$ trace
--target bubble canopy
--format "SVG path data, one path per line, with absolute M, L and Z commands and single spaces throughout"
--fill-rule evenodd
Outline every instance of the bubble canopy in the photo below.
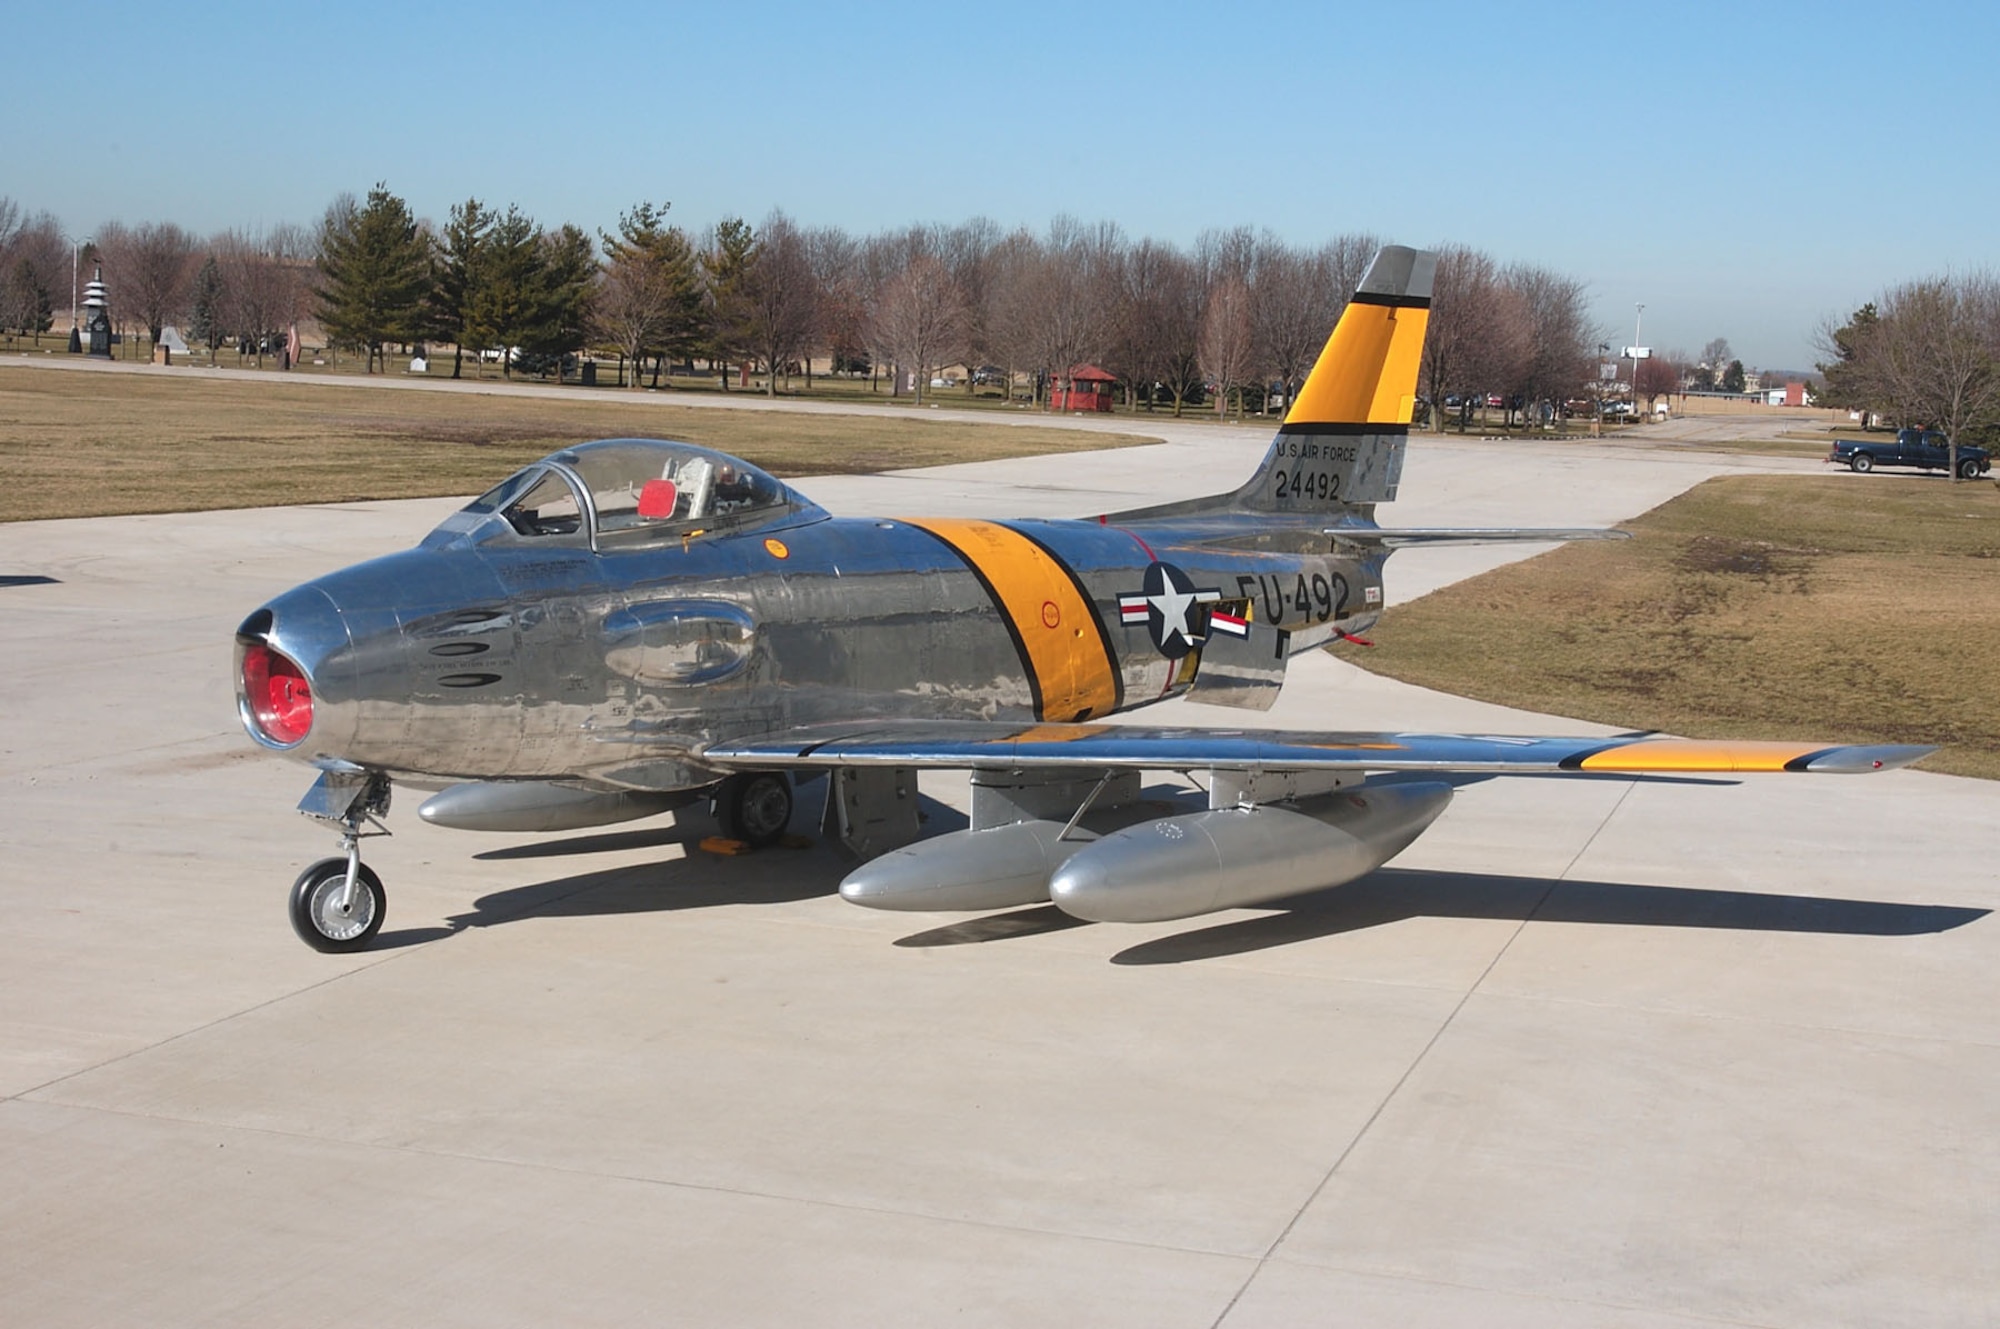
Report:
M 607 439 L 567 448 L 521 470 L 470 504 L 442 529 L 470 533 L 467 520 L 486 527 L 485 518 L 496 518 L 516 536 L 530 539 L 587 537 L 593 547 L 608 550 L 707 533 L 773 524 L 784 518 L 818 520 L 826 515 L 762 469 L 729 454 L 683 442 L 647 439 Z

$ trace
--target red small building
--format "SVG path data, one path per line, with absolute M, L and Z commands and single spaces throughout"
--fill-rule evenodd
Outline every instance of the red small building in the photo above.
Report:
M 1050 406 L 1051 411 L 1110 412 L 1113 408 L 1112 390 L 1117 377 L 1096 365 L 1083 364 L 1072 368 L 1051 385 Z

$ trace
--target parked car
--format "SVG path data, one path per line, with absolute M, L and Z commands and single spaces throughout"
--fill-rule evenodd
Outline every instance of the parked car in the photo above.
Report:
M 1947 436 L 1940 432 L 1906 427 L 1898 431 L 1894 441 L 1835 439 L 1825 462 L 1849 466 L 1854 472 L 1867 472 L 1878 466 L 1903 466 L 1929 470 L 1948 470 L 1952 464 Z M 1961 443 L 1957 450 L 1957 475 L 1969 481 L 1991 470 L 1991 459 L 1987 449 Z

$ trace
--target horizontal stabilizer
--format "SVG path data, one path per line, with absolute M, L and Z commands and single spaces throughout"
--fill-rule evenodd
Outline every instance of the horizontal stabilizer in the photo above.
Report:
M 1613 528 L 1388 528 L 1355 526 L 1334 526 L 1326 529 L 1324 533 L 1343 543 L 1368 549 L 1395 548 L 1424 545 L 1482 545 L 1516 543 L 1543 543 L 1591 540 L 1621 540 L 1630 538 L 1629 532 Z

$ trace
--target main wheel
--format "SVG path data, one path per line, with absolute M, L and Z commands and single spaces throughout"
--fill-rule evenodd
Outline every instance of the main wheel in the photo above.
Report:
M 1873 459 L 1870 455 L 1863 453 L 1856 453 L 1852 456 L 1850 464 L 1853 471 L 1863 473 L 1870 471 L 1873 467 Z
M 1977 478 L 1980 472 L 1977 461 L 1973 459 L 1965 459 L 1960 461 L 1958 473 L 1961 479 L 1969 481 Z
M 775 844 L 787 829 L 793 812 L 793 796 L 791 782 L 783 772 L 749 772 L 728 777 L 717 789 L 713 802 L 714 815 L 724 836 L 761 848 Z
M 344 910 L 339 906 L 347 874 L 347 861 L 343 856 L 314 862 L 297 880 L 290 895 L 289 910 L 292 925 L 301 939 L 316 950 L 329 953 L 353 952 L 365 948 L 380 930 L 386 910 L 386 895 L 379 876 L 365 864 L 359 866 L 352 904 Z

